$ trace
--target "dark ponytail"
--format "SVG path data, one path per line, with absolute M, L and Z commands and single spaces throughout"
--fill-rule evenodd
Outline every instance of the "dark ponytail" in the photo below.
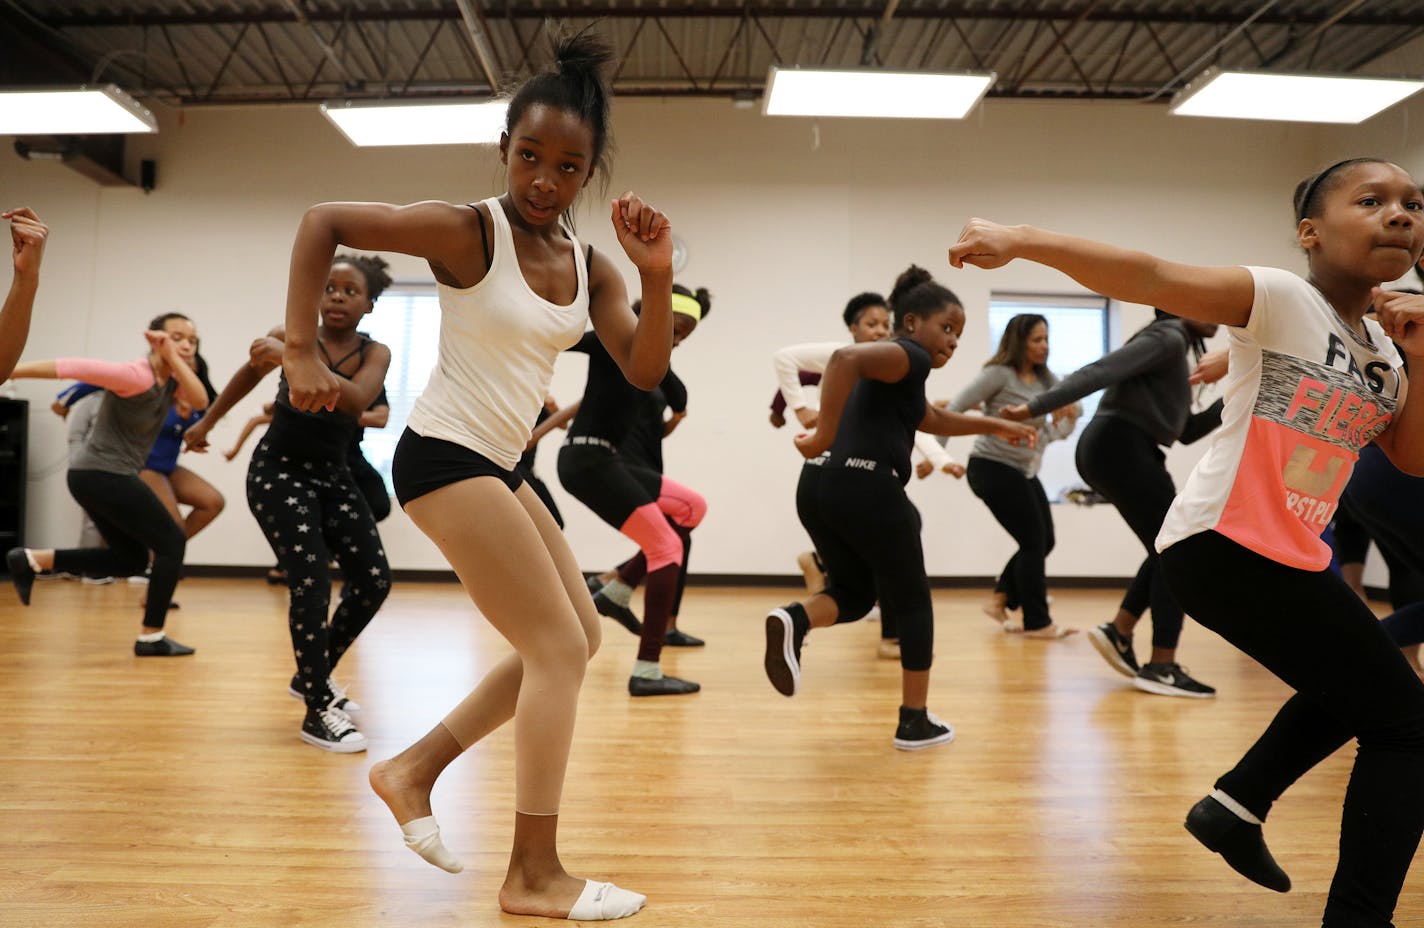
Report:
M 904 329 L 905 317 L 909 315 L 928 316 L 949 305 L 962 306 L 961 301 L 952 291 L 936 282 L 928 271 L 913 264 L 898 276 L 888 301 L 893 313 L 895 330 Z
M 607 155 L 611 145 L 609 126 L 611 89 L 605 74 L 614 57 L 613 49 L 589 26 L 571 35 L 549 24 L 547 28 L 552 48 L 553 62 L 550 69 L 532 77 L 515 92 L 507 110 L 506 133 L 512 138 L 515 127 L 531 106 L 544 105 L 575 114 L 591 129 L 593 140 L 593 170 L 607 171 Z

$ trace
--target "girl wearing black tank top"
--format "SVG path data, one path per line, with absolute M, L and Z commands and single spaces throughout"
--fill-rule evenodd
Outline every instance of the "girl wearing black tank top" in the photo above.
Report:
M 926 403 L 924 385 L 930 369 L 943 366 L 954 352 L 966 320 L 959 298 L 915 265 L 901 274 L 889 299 L 896 325 L 893 339 L 843 347 L 833 354 L 820 386 L 821 408 L 814 432 L 797 436 L 795 445 L 807 459 L 797 490 L 797 513 L 826 565 L 830 584 L 807 600 L 771 610 L 766 620 L 765 670 L 776 691 L 788 697 L 799 692 L 801 647 L 809 629 L 860 620 L 879 599 L 882 616 L 900 629 L 903 698 L 893 745 L 900 750 L 917 750 L 952 741 L 953 729 L 926 710 L 933 645 L 933 613 L 921 546 L 919 517 L 903 489 L 910 476 L 910 456 L 916 430 L 941 435 L 994 434 L 1016 443 L 1036 441 L 1034 429 L 1001 419 L 953 413 Z
M 359 708 L 333 680 L 334 668 L 377 612 L 390 590 L 390 571 L 373 514 L 347 464 L 347 451 L 361 415 L 381 391 L 390 360 L 389 349 L 355 330 L 390 280 L 383 259 L 342 255 L 333 262 L 321 304 L 322 323 L 316 344 L 326 366 L 341 379 L 341 394 L 334 411 L 303 412 L 292 407 L 284 377 L 279 384 L 271 426 L 251 456 L 247 484 L 248 505 L 275 554 L 289 591 L 289 622 L 296 668 L 288 692 L 307 704 L 299 737 L 315 747 L 342 754 L 366 750 L 366 739 L 350 718 Z M 252 344 L 250 361 L 235 373 L 205 418 L 184 435 L 190 450 L 206 451 L 209 429 L 280 363 L 284 330 L 280 325 Z M 333 558 L 342 567 L 342 599 L 328 619 L 331 585 L 328 565 Z
M 414 523 L 439 546 L 479 611 L 514 647 L 457 707 L 413 746 L 371 769 L 370 782 L 400 825 L 407 845 L 429 863 L 453 872 L 462 867 L 442 844 L 430 804 L 436 779 L 459 755 L 512 718 L 515 730 L 514 845 L 498 901 L 506 913 L 582 920 L 621 918 L 638 912 L 646 898 L 606 882 L 578 879 L 566 872 L 556 847 L 560 805 L 584 668 L 600 642 L 599 620 L 574 554 L 546 508 L 515 470 L 550 384 L 555 357 L 576 342 L 589 322 L 627 380 L 645 391 L 659 384 L 667 369 L 672 335 L 672 231 L 665 216 L 630 191 L 610 203 L 609 216 L 621 248 L 638 270 L 644 313 L 633 316 L 622 275 L 609 256 L 597 252 L 589 262 L 564 218 L 597 169 L 606 168 L 611 92 L 603 73 L 614 57 L 607 44 L 587 31 L 555 41 L 553 67 L 523 83 L 510 101 L 499 150 L 508 183 L 504 194 L 468 207 L 433 201 L 404 206 L 369 203 L 327 203 L 306 211 L 293 246 L 284 364 L 297 409 L 316 410 L 336 401 L 338 384 L 318 358 L 312 307 L 326 265 L 337 245 L 404 252 L 427 260 L 438 283 L 442 313 L 440 359 L 410 417 L 392 468 L 397 498 Z

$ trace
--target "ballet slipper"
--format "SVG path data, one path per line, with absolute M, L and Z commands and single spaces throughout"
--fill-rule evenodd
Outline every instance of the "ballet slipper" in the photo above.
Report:
M 1053 623 L 1048 626 L 1038 629 L 1022 631 L 1023 636 L 1028 639 L 1051 640 L 1059 640 L 1078 633 L 1078 628 L 1064 626 L 1057 623 Z
M 566 918 L 571 921 L 593 921 L 618 919 L 636 914 L 646 904 L 646 896 L 620 888 L 609 882 L 598 883 L 588 880 Z
M 432 865 L 451 873 L 457 873 L 463 870 L 463 864 L 451 854 L 441 841 L 439 828 L 433 816 L 425 816 L 400 825 L 406 846 Z
M 1008 615 L 1006 608 L 997 604 L 992 600 L 980 606 L 982 612 L 993 622 L 1002 626 L 1008 631 L 1008 625 L 1014 621 Z

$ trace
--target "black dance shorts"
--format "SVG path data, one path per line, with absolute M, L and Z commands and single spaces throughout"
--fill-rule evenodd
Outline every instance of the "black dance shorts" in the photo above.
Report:
M 469 448 L 446 440 L 420 436 L 407 427 L 398 443 L 392 463 L 392 480 L 397 500 L 403 508 L 411 501 L 447 486 L 474 477 L 491 476 L 501 480 L 512 491 L 517 490 L 524 478 L 516 472 L 505 469 Z

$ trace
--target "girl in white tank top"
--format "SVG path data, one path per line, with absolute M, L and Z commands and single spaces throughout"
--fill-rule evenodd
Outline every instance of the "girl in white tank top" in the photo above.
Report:
M 631 383 L 650 391 L 666 372 L 671 344 L 671 228 L 665 216 L 630 191 L 611 203 L 613 231 L 641 277 L 642 316 L 633 315 L 622 278 L 609 258 L 586 251 L 560 221 L 599 167 L 606 152 L 609 90 L 602 74 L 613 53 L 587 31 L 558 41 L 553 69 L 524 83 L 510 103 L 499 155 L 507 168 L 507 192 L 472 207 L 429 201 L 402 207 L 363 203 L 322 204 L 307 210 L 293 249 L 284 363 L 293 404 L 301 410 L 329 406 L 344 389 L 314 355 L 315 307 L 336 245 L 401 252 L 426 258 L 440 286 L 442 322 L 438 365 L 412 415 L 393 468 L 398 498 L 413 521 L 440 547 L 479 610 L 517 651 L 496 665 L 472 693 L 417 744 L 371 769 L 371 784 L 401 825 L 406 844 L 431 864 L 453 872 L 462 867 L 441 842 L 429 803 L 435 779 L 454 758 L 513 717 L 515 726 L 516 824 L 510 867 L 499 896 L 507 913 L 589 920 L 619 918 L 638 912 L 646 897 L 600 881 L 577 879 L 563 869 L 556 846 L 557 818 L 584 666 L 599 645 L 599 619 L 570 548 L 536 494 L 513 472 L 548 388 L 554 356 L 580 338 L 587 319 Z

